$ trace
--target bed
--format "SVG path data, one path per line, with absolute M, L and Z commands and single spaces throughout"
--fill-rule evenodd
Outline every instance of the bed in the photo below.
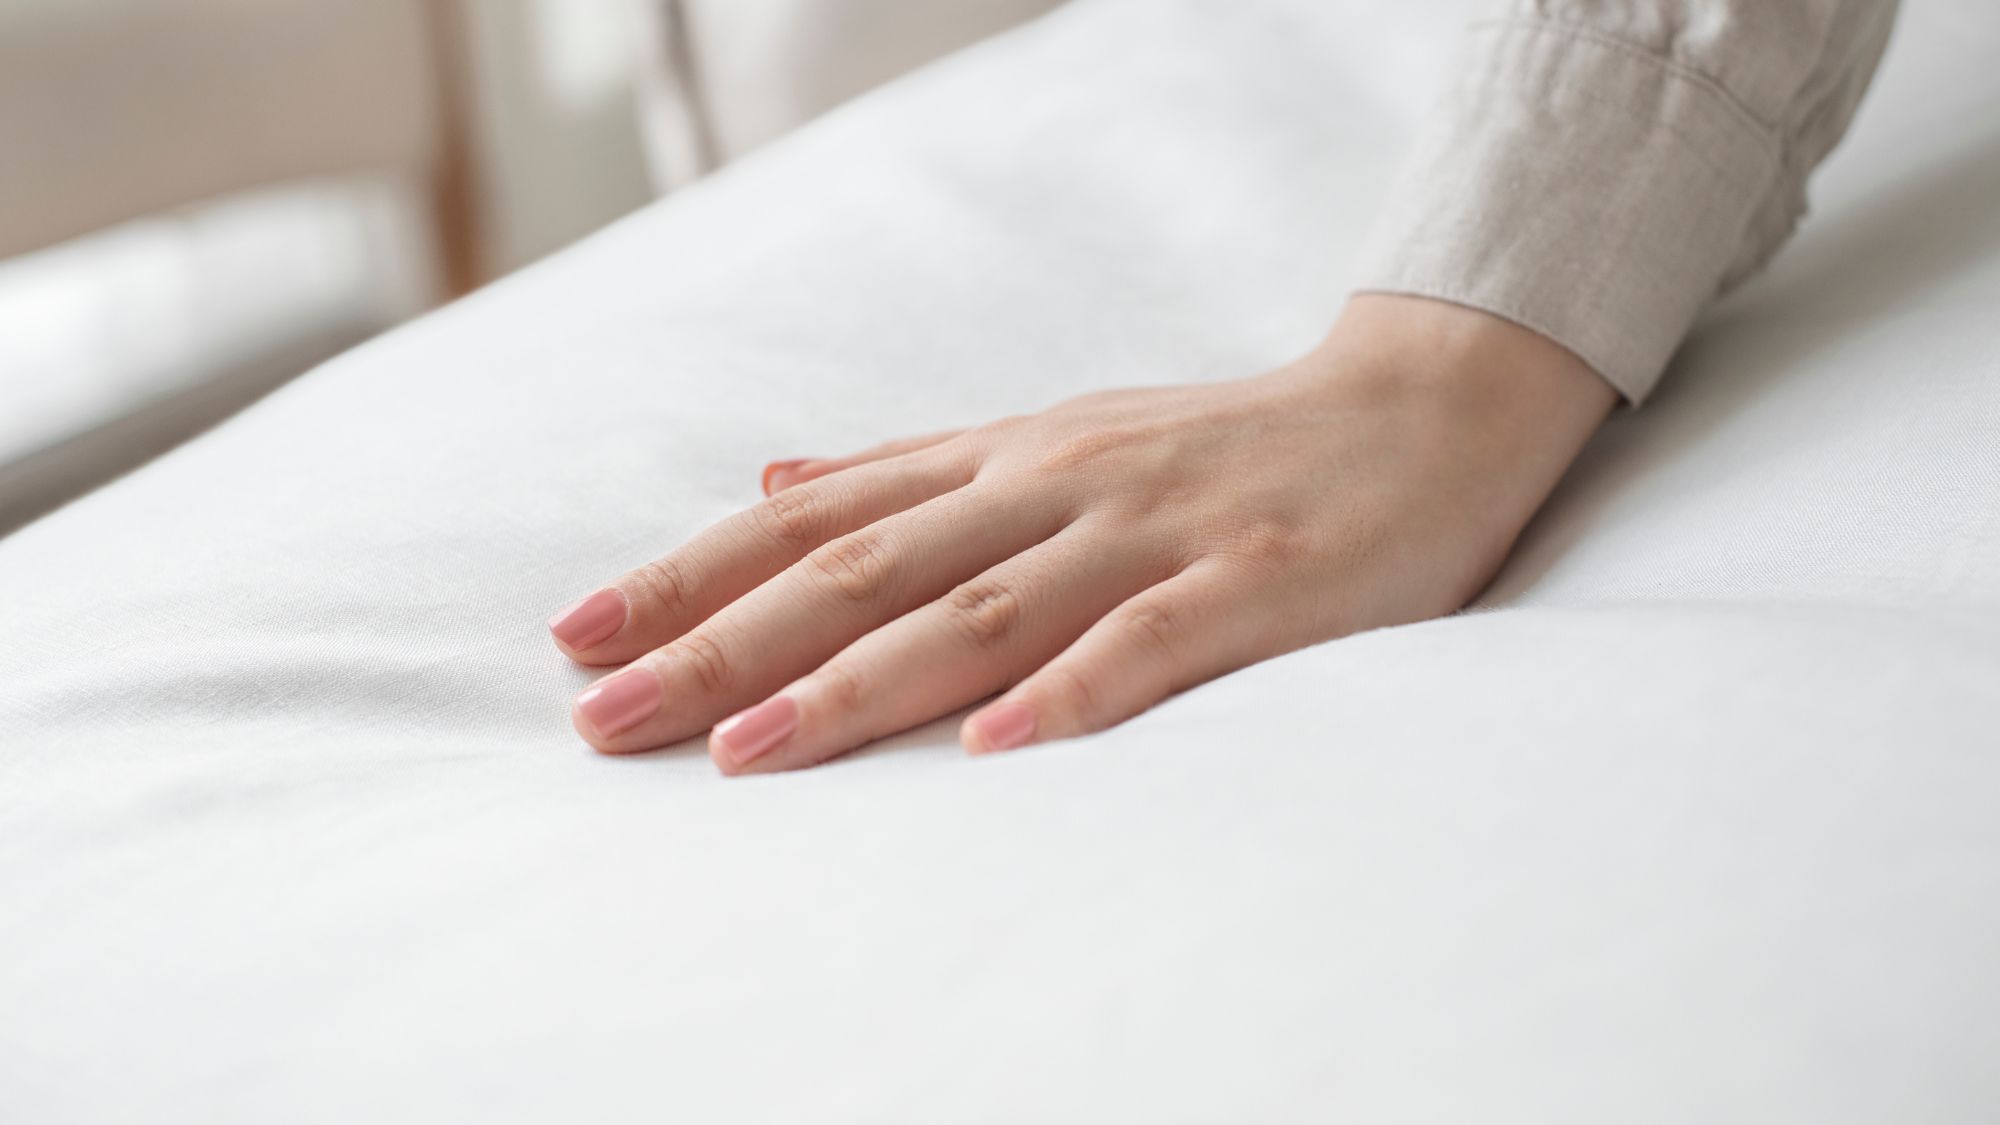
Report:
M 1318 646 L 1197 688 L 1102 736 L 968 760 L 948 719 L 800 774 L 722 780 L 697 745 L 626 759 L 592 755 L 568 729 L 567 700 L 590 676 L 556 654 L 541 623 L 568 599 L 755 499 L 762 464 L 1033 408 L 1097 387 L 1221 378 L 1275 365 L 1309 346 L 1341 303 L 1357 248 L 1466 5 L 1086 0 L 895 83 L 557 257 L 337 359 L 202 438 L 0 542 L 0 1111 L 4 1121 L 877 1121 L 1976 1122 L 2000 1105 L 2000 224 L 2000 24 L 1972 0 L 1910 5 L 1869 106 L 1816 185 L 1816 214 L 1769 273 L 1711 310 L 1654 400 L 1604 428 L 1490 591 L 1466 614 Z

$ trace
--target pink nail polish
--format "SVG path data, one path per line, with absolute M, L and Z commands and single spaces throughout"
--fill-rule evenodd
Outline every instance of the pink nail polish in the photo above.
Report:
M 586 597 L 555 616 L 548 625 L 555 637 L 572 650 L 582 650 L 607 640 L 621 629 L 627 617 L 628 607 L 622 594 L 615 589 L 604 589 Z
M 1009 750 L 1025 745 L 1033 738 L 1036 727 L 1036 716 L 1030 708 L 1018 703 L 1002 703 L 986 710 L 971 720 L 973 730 L 989 751 Z
M 737 764 L 746 764 L 771 750 L 791 735 L 798 725 L 797 705 L 789 697 L 779 695 L 722 721 L 714 729 L 714 737 Z
M 789 475 L 808 462 L 804 460 L 789 460 L 770 463 L 764 468 L 762 476 L 762 489 L 766 496 L 773 495 L 775 491 L 786 486 L 787 482 L 781 478 Z
M 613 737 L 632 729 L 656 713 L 662 700 L 662 690 L 658 677 L 650 670 L 643 668 L 628 668 L 601 681 L 577 696 L 576 705 L 581 717 L 602 737 Z

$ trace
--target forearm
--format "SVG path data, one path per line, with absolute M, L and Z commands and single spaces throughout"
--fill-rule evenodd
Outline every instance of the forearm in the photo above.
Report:
M 1483 309 L 1539 331 L 1574 351 L 1634 403 L 1644 398 L 1699 312 L 1716 294 L 1758 267 L 1784 240 L 1804 208 L 1805 177 L 1841 136 L 1881 53 L 1896 5 L 1890 0 L 1611 0 L 1595 3 L 1509 3 L 1471 31 L 1460 79 L 1426 123 L 1380 221 L 1360 276 L 1362 289 L 1433 297 Z

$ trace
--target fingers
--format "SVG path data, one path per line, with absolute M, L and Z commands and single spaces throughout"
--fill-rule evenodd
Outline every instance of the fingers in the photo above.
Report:
M 929 448 L 959 435 L 964 430 L 949 430 L 915 437 L 895 439 L 843 458 L 789 460 L 771 463 L 765 467 L 762 478 L 763 491 L 767 496 L 843 469 Z
M 766 772 L 814 765 L 872 740 L 922 724 L 999 691 L 1054 656 L 1112 608 L 1154 580 L 1136 551 L 1108 541 L 1085 524 L 1073 524 L 1055 537 L 988 570 L 936 600 L 867 634 L 782 692 L 717 726 L 710 739 L 710 755 L 725 773 Z
M 557 644 L 573 659 L 592 665 L 622 664 L 673 640 L 824 544 L 968 484 L 976 468 L 970 458 L 927 456 L 879 461 L 859 470 L 791 489 L 704 530 L 679 549 L 632 572 L 563 611 L 549 623 Z
M 966 577 L 1035 546 L 1061 529 L 1061 510 L 1042 496 L 1014 494 L 1003 500 L 976 486 L 955 490 L 826 543 L 693 629 L 578 696 L 574 724 L 589 743 L 612 753 L 660 747 L 696 734 L 814 668 L 865 633 L 946 593 Z
M 961 728 L 961 740 L 972 753 L 999 751 L 1106 729 L 1148 708 L 1173 693 L 1289 649 L 1283 630 L 1259 624 L 1271 615 L 1253 612 L 1253 594 L 1228 567 L 1199 564 L 1123 602 L 1090 628 L 1077 641 L 1001 697 L 967 717 Z

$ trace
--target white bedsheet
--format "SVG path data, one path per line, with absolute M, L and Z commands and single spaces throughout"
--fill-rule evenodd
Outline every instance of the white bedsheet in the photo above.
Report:
M 1085 388 L 1244 374 L 1307 347 L 1340 303 L 1344 274 L 1461 6 L 1089 0 L 884 91 L 567 254 L 334 362 L 207 437 L 0 544 L 0 1121 L 838 1121 L 1979 1122 L 2000 1106 L 2000 207 L 2000 34 L 1984 2 L 1913 4 L 1856 134 L 1820 182 L 1818 215 L 1772 273 L 1716 312 L 1652 406 L 1606 428 L 1479 612 L 1322 645 L 1190 692 L 1105 736 L 971 762 L 940 723 L 821 770 L 724 782 L 694 747 L 623 761 L 590 755 L 567 730 L 567 697 L 588 678 L 549 646 L 541 621 L 559 604 L 754 498 L 761 463 L 1039 406 Z

